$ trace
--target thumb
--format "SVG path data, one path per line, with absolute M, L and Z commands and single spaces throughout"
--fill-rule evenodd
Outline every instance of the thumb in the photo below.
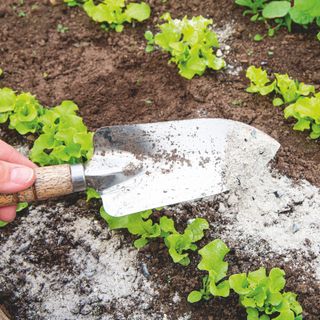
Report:
M 15 193 L 19 191 L 25 190 L 33 184 L 35 180 L 35 174 L 34 169 L 26 166 L 11 163 L 3 161 L 0 161 L 0 193 Z

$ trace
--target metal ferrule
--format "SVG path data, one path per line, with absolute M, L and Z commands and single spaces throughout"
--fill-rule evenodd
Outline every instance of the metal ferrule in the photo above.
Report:
M 73 192 L 78 192 L 86 190 L 86 181 L 85 177 L 84 166 L 81 164 L 77 164 L 75 165 L 71 165 L 71 175 L 73 187 Z

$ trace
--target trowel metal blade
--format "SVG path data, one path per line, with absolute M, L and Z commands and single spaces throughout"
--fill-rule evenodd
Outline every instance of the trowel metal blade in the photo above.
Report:
M 256 157 L 257 161 L 268 163 L 275 155 L 280 145 L 277 141 L 259 130 L 239 122 L 222 119 L 195 119 L 145 124 L 124 125 L 105 127 L 98 130 L 94 137 L 95 150 L 93 159 L 86 166 L 85 172 L 88 185 L 98 190 L 102 197 L 104 207 L 107 213 L 113 216 L 122 216 L 145 210 L 197 199 L 220 193 L 229 189 L 224 174 L 232 174 L 226 164 L 231 161 L 237 161 L 239 149 L 237 145 L 242 143 L 249 146 L 245 150 L 252 164 L 252 157 Z

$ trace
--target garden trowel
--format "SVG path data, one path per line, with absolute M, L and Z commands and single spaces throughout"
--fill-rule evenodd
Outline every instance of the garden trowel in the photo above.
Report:
M 50 166 L 35 169 L 37 178 L 33 187 L 17 194 L 0 195 L 0 207 L 17 204 L 19 202 L 28 202 L 47 199 L 85 190 L 88 186 L 96 189 L 101 195 L 105 210 L 112 216 L 121 216 L 149 209 L 210 196 L 227 191 L 230 187 L 227 178 L 238 173 L 231 171 L 235 162 L 242 161 L 244 166 L 254 163 L 268 163 L 275 155 L 280 146 L 278 142 L 261 131 L 240 122 L 222 119 L 196 119 L 188 120 L 153 123 L 112 126 L 102 128 L 96 131 L 94 138 L 94 157 L 85 164 Z M 254 166 L 251 171 L 256 175 Z

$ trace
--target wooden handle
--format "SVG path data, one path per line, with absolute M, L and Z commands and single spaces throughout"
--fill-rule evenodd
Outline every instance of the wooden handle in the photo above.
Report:
M 7 314 L 5 308 L 0 305 L 0 320 L 10 320 L 10 319 Z
M 71 172 L 70 165 L 57 165 L 59 166 L 40 167 L 35 169 L 36 177 L 36 181 L 34 185 L 28 189 L 18 193 L 14 194 L 0 194 L 0 207 L 16 205 L 20 202 L 32 202 L 40 200 L 44 200 L 61 196 L 69 194 L 73 192 L 73 186 L 71 176 Z

